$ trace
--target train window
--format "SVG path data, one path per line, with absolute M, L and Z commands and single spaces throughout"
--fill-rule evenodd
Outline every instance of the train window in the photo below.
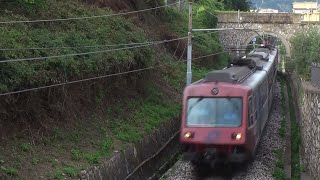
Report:
M 252 126 L 253 124 L 253 119 L 254 105 L 252 96 L 250 96 L 248 102 L 248 127 Z
M 206 127 L 238 127 L 241 125 L 242 115 L 242 98 L 188 98 L 187 121 L 187 126 Z
M 259 108 L 261 109 L 267 98 L 268 88 L 268 81 L 266 78 L 260 86 L 259 89 L 260 100 L 258 101 L 260 101 L 260 105 Z
M 249 97 L 248 104 L 248 114 L 250 117 L 251 113 L 252 115 L 253 109 L 252 97 Z
M 255 116 L 251 115 L 249 121 L 249 127 L 253 125 L 254 124 L 254 120 L 253 117 Z
M 253 93 L 252 100 L 252 108 L 253 106 L 252 110 L 253 108 L 253 114 L 256 110 L 255 99 L 255 95 Z
M 254 101 L 256 109 L 257 108 L 259 108 L 259 98 L 258 97 L 260 96 L 254 96 Z
M 268 78 L 269 79 L 268 81 L 269 85 L 268 83 L 269 90 L 270 92 L 272 81 L 272 75 L 270 74 Z

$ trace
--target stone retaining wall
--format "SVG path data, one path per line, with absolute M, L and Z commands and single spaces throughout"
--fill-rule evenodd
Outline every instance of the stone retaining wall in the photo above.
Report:
M 301 138 L 301 151 L 303 167 L 307 169 L 306 170 L 311 176 L 320 178 L 320 89 L 316 88 L 309 82 L 302 82 L 303 91 L 302 95 L 302 102 L 300 106 L 301 116 L 300 126 Z
M 280 24 L 284 24 L 301 23 L 302 18 L 301 14 L 297 14 L 279 13 L 251 13 L 241 12 L 240 15 L 242 18 L 242 22 L 245 23 L 255 23 Z M 218 14 L 217 12 L 218 21 L 221 23 L 237 23 L 238 21 L 238 13 L 236 12 L 219 12 Z
M 122 152 L 118 152 L 109 160 L 105 162 L 99 166 L 93 167 L 86 171 L 82 171 L 79 180 L 123 180 L 141 163 L 147 159 L 153 156 L 165 143 L 178 131 L 180 126 L 180 120 L 176 119 L 173 119 L 163 124 L 158 130 L 157 130 L 151 135 L 149 135 L 137 144 L 133 144 L 129 146 Z M 155 171 L 156 171 L 166 162 L 167 158 L 179 152 L 180 148 L 180 144 L 176 142 L 178 142 L 178 136 L 169 143 L 167 148 L 162 151 L 159 156 L 157 156 L 143 166 L 132 176 L 128 179 L 145 179 L 151 177 Z

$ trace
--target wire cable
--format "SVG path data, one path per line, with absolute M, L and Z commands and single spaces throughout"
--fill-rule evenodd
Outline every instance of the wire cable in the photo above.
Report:
M 204 58 L 213 56 L 225 53 L 227 52 L 223 51 L 222 52 L 216 53 L 211 54 L 198 57 L 192 59 L 192 60 L 196 60 Z
M 104 50 L 87 52 L 79 53 L 67 54 L 63 55 L 49 56 L 44 57 L 28 58 L 16 59 L 0 60 L 0 63 L 15 62 L 25 61 L 29 61 L 40 60 L 57 58 L 75 56 L 81 56 L 91 54 L 95 54 L 109 52 L 117 51 L 122 50 L 126 50 L 131 49 L 144 47 L 161 44 L 165 43 L 179 40 L 183 39 L 187 39 L 189 37 L 180 37 L 182 38 L 178 38 L 169 40 L 157 41 L 150 43 L 143 44 L 141 45 L 126 47 L 114 49 L 110 49 Z
M 151 8 L 140 10 L 125 12 L 118 13 L 112 14 L 101 15 L 93 16 L 77 17 L 69 18 L 63 18 L 51 19 L 33 20 L 29 20 L 11 21 L 6 21 L 0 22 L 0 24 L 8 24 L 25 23 L 33 23 L 46 22 L 50 22 L 67 21 L 74 20 L 89 19 L 106 17 L 110 17 L 124 15 L 132 14 L 149 11 L 163 8 L 175 5 L 179 3 L 180 2 L 175 2 L 177 3 L 173 3 L 161 6 Z
M 0 51 L 10 51 L 27 50 L 45 50 L 62 49 L 69 49 L 86 48 L 91 48 L 108 47 L 112 47 L 125 46 L 140 45 L 149 43 L 153 43 L 151 42 L 139 42 L 141 43 L 136 43 L 118 44 L 110 44 L 100 45 L 96 45 L 88 46 L 90 45 L 84 46 L 71 46 L 53 47 L 39 47 L 21 48 L 0 48 Z
M 114 44 L 109 44 L 99 45 L 95 45 L 89 46 L 91 45 L 77 46 L 71 46 L 53 47 L 38 47 L 20 48 L 0 48 L 0 51 L 11 51 L 28 50 L 45 50 L 62 49 L 70 49 L 87 48 L 91 48 L 108 47 L 113 47 L 126 46 L 141 45 L 151 43 L 149 44 L 156 42 L 160 42 L 158 41 L 151 41 L 147 42 L 142 42 L 132 43 Z M 207 32 L 202 34 L 193 36 L 193 38 L 198 38 L 198 37 L 214 33 L 217 33 L 215 32 Z
M 103 50 L 97 51 L 85 52 L 81 53 L 77 53 L 61 55 L 50 56 L 42 57 L 28 58 L 14 59 L 0 60 L 0 63 L 14 62 L 29 61 L 40 60 L 57 58 L 75 56 L 81 56 L 91 54 L 95 54 L 109 52 L 115 51 L 132 49 L 137 48 L 141 48 L 143 47 L 156 45 L 170 42 L 175 41 L 186 39 L 188 38 L 188 36 L 184 36 L 186 37 L 182 37 L 168 40 L 156 41 L 154 41 L 142 43 L 121 44 L 109 45 L 101 45 L 104 46 L 117 46 L 126 45 L 130 47 L 124 47 L 120 48 Z M 194 38 L 210 34 L 215 33 L 213 32 L 208 32 L 210 33 L 206 33 L 199 35 L 193 36 L 193 38 Z M 130 46 L 128 45 L 138 44 L 135 46 Z M 39 49 L 37 48 L 30 48 L 30 50 L 33 49 Z
M 158 65 L 156 66 L 152 66 L 144 68 L 128 71 L 111 74 L 100 76 L 89 78 L 78 80 L 71 81 L 67 82 L 60 83 L 44 86 L 33 88 L 15 91 L 13 91 L 5 93 L 1 93 L 0 96 L 3 96 L 16 94 L 33 91 L 49 88 L 66 85 L 89 81 L 94 80 L 101 79 L 109 77 L 117 76 L 122 75 L 133 73 L 140 72 L 152 69 L 158 68 L 163 66 L 170 65 L 169 63 L 165 63 L 165 64 Z M 192 59 L 195 60 L 201 59 L 203 58 L 220 54 L 225 53 L 224 51 L 220 52 L 202 56 Z M 178 61 L 177 63 L 187 62 L 187 60 L 182 60 L 184 61 Z

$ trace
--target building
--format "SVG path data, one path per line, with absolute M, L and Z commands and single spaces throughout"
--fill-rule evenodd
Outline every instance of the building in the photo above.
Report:
M 262 9 L 258 10 L 258 13 L 279 13 L 279 10 L 275 9 Z
M 319 11 L 320 7 L 320 3 L 316 2 L 294 2 L 293 5 L 293 13 L 302 14 L 303 14 L 303 21 L 319 21 L 320 19 L 320 15 Z

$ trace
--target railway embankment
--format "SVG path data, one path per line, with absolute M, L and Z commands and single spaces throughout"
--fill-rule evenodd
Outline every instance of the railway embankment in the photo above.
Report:
M 291 119 L 292 127 L 291 129 L 292 133 L 291 141 L 292 145 L 292 172 L 293 178 L 297 179 L 298 177 L 302 179 L 311 179 L 316 177 L 320 177 L 320 165 L 319 161 L 320 157 L 320 115 L 320 89 L 315 86 L 310 82 L 306 81 L 302 81 L 295 73 L 292 73 L 287 76 L 289 92 L 292 96 L 288 98 L 291 102 L 291 107 L 289 107 Z
M 29 179 L 71 179 L 77 177 L 82 170 L 84 177 L 99 177 L 105 175 L 122 178 L 135 170 L 146 173 L 151 166 L 148 162 L 161 160 L 157 159 L 165 150 L 158 153 L 154 150 L 163 146 L 166 138 L 172 137 L 171 129 L 166 130 L 166 122 L 177 120 L 181 111 L 181 94 L 185 81 L 187 14 L 181 13 L 172 6 L 161 6 L 160 1 L 105 0 L 99 1 L 78 1 L 70 0 L 60 1 L 56 0 L 48 1 L 37 0 L 32 2 L 16 0 L 17 1 L 2 1 L 0 8 L 0 22 L 4 22 L 0 28 L 1 41 L 0 62 L 1 60 L 0 106 L 0 178 Z M 225 66 L 228 62 L 227 54 L 221 54 L 223 50 L 216 35 L 212 33 L 195 33 L 193 43 L 195 58 L 193 62 L 193 74 L 195 79 L 201 78 L 208 69 L 202 67 L 219 68 Z M 215 18 L 210 14 L 202 14 L 193 18 L 196 26 L 205 27 L 207 21 Z M 196 2 L 194 8 L 202 8 Z M 27 2 L 27 7 L 21 5 L 22 2 Z M 151 161 L 143 162 L 152 156 Z
M 155 177 L 158 170 L 166 166 L 166 163 L 170 162 L 170 158 L 174 158 L 180 153 L 181 149 L 181 145 L 177 143 L 178 139 L 178 133 L 180 122 L 178 119 L 175 118 L 165 123 L 157 130 L 153 133 L 145 137 L 140 141 L 138 143 L 129 145 L 127 148 L 121 151 L 117 151 L 109 160 L 99 165 L 86 170 L 81 171 L 81 176 L 80 174 L 79 180 L 103 179 L 122 179 L 147 179 L 151 177 Z

